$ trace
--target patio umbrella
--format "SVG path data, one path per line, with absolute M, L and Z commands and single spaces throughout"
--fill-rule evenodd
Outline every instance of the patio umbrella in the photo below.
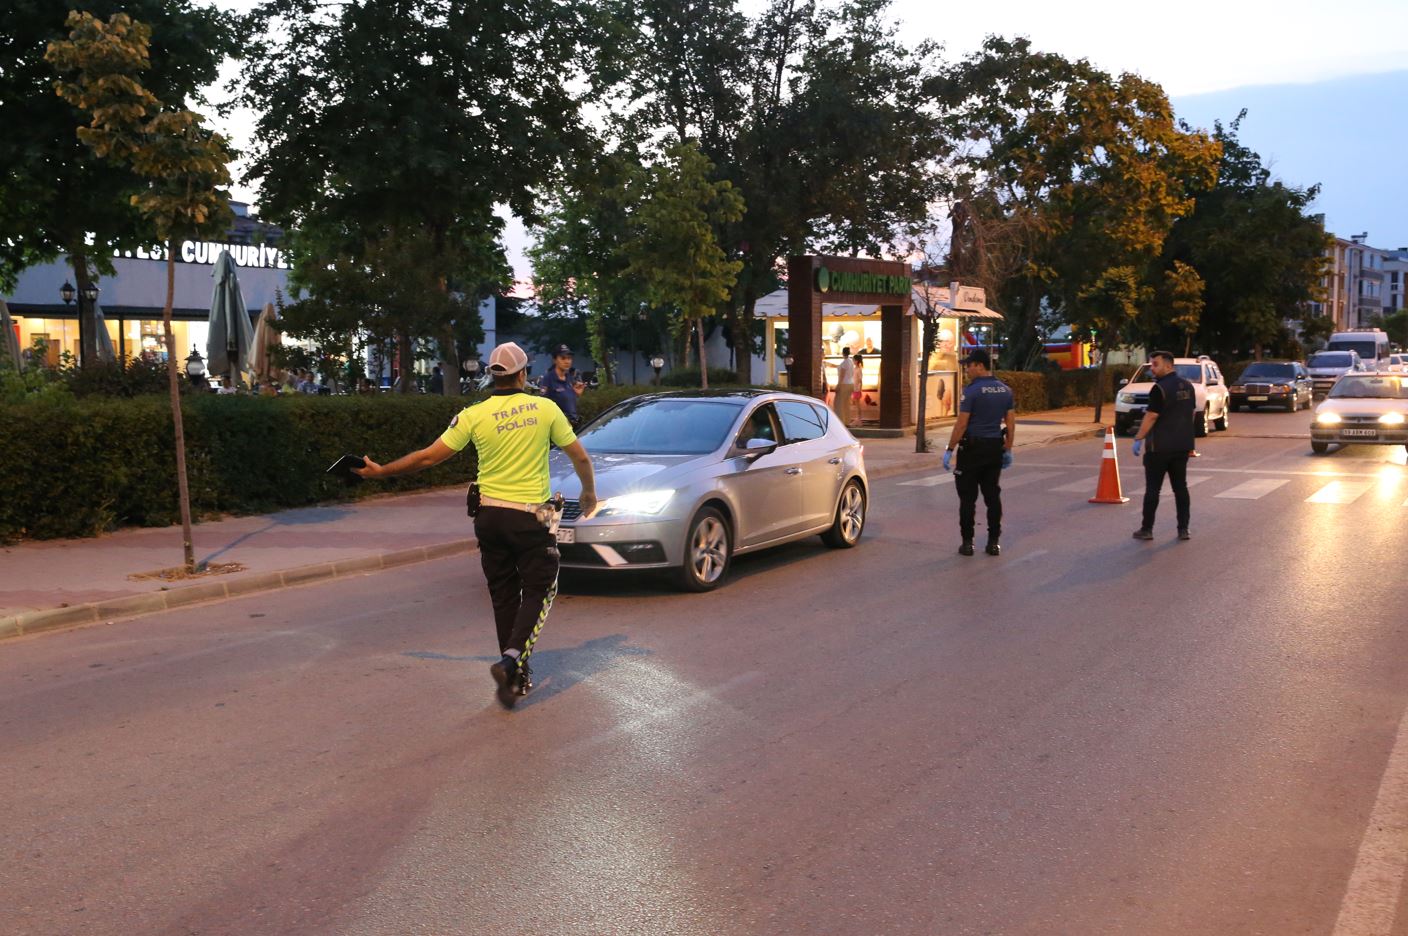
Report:
M 257 379 L 264 384 L 270 380 L 271 366 L 271 351 L 281 345 L 281 335 L 279 331 L 277 312 L 273 303 L 267 303 L 258 318 L 254 330 L 252 358 L 252 369 Z
M 220 375 L 229 380 L 232 387 L 238 383 L 238 373 L 248 370 L 253 344 L 253 331 L 237 278 L 235 264 L 228 250 L 223 250 L 217 259 L 213 274 L 214 288 L 209 319 L 208 356 L 208 371 L 212 376 Z
M 111 337 L 106 326 L 104 315 L 100 306 L 94 303 L 94 319 L 96 330 L 97 357 L 101 361 L 110 363 L 116 361 L 116 356 Z
M 15 325 L 11 317 L 6 303 L 0 298 L 0 325 L 3 329 L 4 335 L 0 337 L 0 353 L 19 371 L 24 371 L 24 360 L 21 354 Z

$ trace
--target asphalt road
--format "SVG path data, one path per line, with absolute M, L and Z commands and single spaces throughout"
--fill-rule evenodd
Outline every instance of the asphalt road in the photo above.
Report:
M 491 698 L 492 625 L 476 564 L 461 558 L 98 627 L 13 641 L 0 646 L 1 932 L 7 934 L 800 934 L 1408 934 L 1400 886 L 1408 853 L 1408 742 L 1398 743 L 1408 692 L 1403 576 L 1408 480 L 1403 451 L 1357 447 L 1315 458 L 1295 435 L 1309 416 L 1241 415 L 1195 461 L 1193 542 L 1176 542 L 1167 495 L 1153 544 L 1131 541 L 1138 506 L 1089 506 L 1101 445 L 1097 441 L 1032 450 L 1005 477 L 1009 521 L 1003 557 L 958 557 L 954 489 L 940 472 L 877 481 L 866 539 L 852 552 L 806 543 L 738 561 L 732 582 L 711 596 L 682 596 L 648 579 L 570 580 L 535 655 L 540 688 L 512 713 Z M 1123 440 L 1125 487 L 1143 486 Z

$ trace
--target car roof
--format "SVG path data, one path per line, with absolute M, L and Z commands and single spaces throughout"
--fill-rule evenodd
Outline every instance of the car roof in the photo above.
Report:
M 724 388 L 714 389 L 696 388 L 643 394 L 635 399 L 695 399 L 744 403 L 762 398 L 789 399 L 813 403 L 821 405 L 820 401 L 813 397 L 777 389 L 759 388 Z

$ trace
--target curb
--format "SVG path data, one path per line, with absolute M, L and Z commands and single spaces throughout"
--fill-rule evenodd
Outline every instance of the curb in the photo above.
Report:
M 473 552 L 478 543 L 472 538 L 366 556 L 309 565 L 286 570 L 260 573 L 228 582 L 208 582 L 67 607 L 41 610 L 0 618 L 0 640 L 98 623 L 180 608 L 199 603 L 242 597 L 247 595 L 387 569 Z

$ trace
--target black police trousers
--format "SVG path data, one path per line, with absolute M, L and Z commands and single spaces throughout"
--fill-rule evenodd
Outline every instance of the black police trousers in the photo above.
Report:
M 974 539 L 977 496 L 981 490 L 986 509 L 989 542 L 994 542 L 1000 537 L 1002 516 L 1000 478 L 1002 457 L 1005 447 L 1004 438 L 964 438 L 957 448 L 957 463 L 954 473 L 955 485 L 959 499 L 959 520 L 962 539 L 966 542 Z
M 493 609 L 500 650 L 517 649 L 523 662 L 527 660 L 547 618 L 556 595 L 560 559 L 554 535 L 531 514 L 510 508 L 484 506 L 475 518 L 474 527 Z
M 1142 528 L 1152 530 L 1159 501 L 1164 478 L 1167 474 L 1174 496 L 1178 530 L 1185 530 L 1189 526 L 1191 505 L 1187 482 L 1187 468 L 1190 452 L 1161 453 L 1149 451 L 1143 455 L 1146 483 L 1143 499 Z

